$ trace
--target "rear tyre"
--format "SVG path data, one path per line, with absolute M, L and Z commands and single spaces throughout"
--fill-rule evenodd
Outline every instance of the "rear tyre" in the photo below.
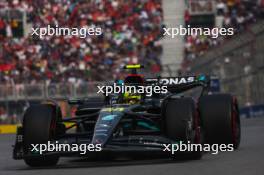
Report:
M 48 142 L 49 141 L 54 140 L 56 133 L 56 129 L 57 121 L 60 115 L 59 116 L 56 112 L 56 107 L 52 105 L 43 104 L 39 105 L 35 105 L 28 108 L 24 116 L 23 122 L 24 142 L 24 149 L 25 155 L 31 155 L 35 154 L 31 152 L 31 144 L 43 144 Z M 32 167 L 43 166 L 53 166 L 57 164 L 59 159 L 59 156 L 53 156 L 35 155 L 36 157 L 25 158 L 24 160 L 26 164 Z
M 209 95 L 205 96 L 200 99 L 199 107 L 201 118 L 203 130 L 204 130 L 205 142 L 209 144 L 233 144 L 234 149 L 236 149 L 240 146 L 241 130 L 239 113 L 238 104 L 236 98 L 228 94 L 216 94 L 214 95 Z
M 200 129 L 200 124 L 196 109 L 194 100 L 191 98 L 172 98 L 168 100 L 168 101 L 165 108 L 165 131 L 168 137 L 173 140 L 184 143 L 185 144 L 200 144 L 202 139 Z M 202 153 L 201 149 L 196 151 L 190 152 L 180 152 L 177 154 L 173 155 L 173 158 L 179 158 L 179 155 L 182 155 L 181 158 L 183 157 L 189 159 L 199 159 L 202 157 Z

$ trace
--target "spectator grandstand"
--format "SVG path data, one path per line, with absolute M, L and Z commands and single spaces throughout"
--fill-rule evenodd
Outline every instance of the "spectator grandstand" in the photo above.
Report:
M 163 17 L 162 4 L 161 0 L 92 0 L 88 1 L 82 0 L 0 0 L 0 82 L 6 84 L 12 83 L 19 84 L 23 83 L 34 84 L 41 82 L 56 83 L 66 82 L 77 83 L 91 81 L 102 81 L 108 79 L 114 79 L 122 75 L 120 69 L 124 64 L 131 63 L 141 63 L 147 66 L 151 72 L 158 73 L 161 69 L 160 59 L 162 52 L 162 47 L 160 42 L 163 22 Z M 102 27 L 103 35 L 99 36 L 93 36 L 82 39 L 78 37 L 52 37 L 48 36 L 43 39 L 37 38 L 27 34 L 22 37 L 14 37 L 18 23 L 15 18 L 6 20 L 5 11 L 10 9 L 25 11 L 27 16 L 26 25 L 33 27 L 46 27 L 47 25 L 65 27 Z
M 258 19 L 263 19 L 264 15 L 264 1 L 262 0 L 255 1 L 241 0 L 217 0 L 216 2 L 215 27 L 234 28 L 235 30 L 235 34 L 241 33 L 243 31 L 247 30 L 248 26 L 260 20 Z M 210 49 L 223 44 L 229 37 L 220 37 L 215 39 L 208 36 L 187 36 L 185 44 L 185 57 L 182 66 L 183 70 L 188 71 L 188 65 L 195 59 L 203 55 Z M 187 12 L 185 15 L 185 21 L 187 25 L 190 19 L 190 17 Z
M 263 104 L 264 95 L 263 88 L 263 42 L 264 33 L 263 22 L 264 0 L 215 0 L 216 10 L 203 2 L 212 2 L 212 0 L 185 0 L 186 4 L 182 1 L 182 7 L 177 0 L 154 0 L 0 0 L 0 123 L 14 123 L 21 119 L 21 115 L 30 103 L 34 103 L 50 98 L 63 101 L 67 98 L 80 98 L 85 97 L 92 98 L 97 91 L 96 86 L 104 81 L 122 77 L 121 67 L 125 64 L 132 63 L 141 63 L 147 66 L 146 73 L 152 74 L 160 72 L 164 73 L 167 65 L 174 68 L 169 70 L 166 76 L 177 75 L 178 64 L 184 56 L 181 74 L 202 74 L 215 75 L 220 78 L 222 91 L 236 94 L 242 106 L 249 105 Z M 202 17 L 193 19 L 196 24 L 202 21 L 208 22 L 208 17 L 203 12 L 194 14 L 184 13 L 187 2 L 199 2 L 209 8 L 211 27 L 234 27 L 236 36 L 230 37 L 220 37 L 216 39 L 204 36 L 188 36 L 184 40 L 180 37 L 165 41 L 162 37 L 164 24 L 168 27 L 176 27 L 183 24 L 184 20 L 178 20 L 184 18 L 186 25 L 191 25 L 192 15 Z M 84 39 L 77 37 L 48 36 L 42 39 L 29 34 L 31 27 L 46 27 L 47 25 L 73 28 L 90 27 L 101 27 L 104 35 L 98 36 L 91 36 Z M 6 11 L 22 12 L 25 14 L 23 31 L 19 28 L 22 22 L 12 16 L 23 16 L 12 12 L 12 15 Z M 161 70 L 161 58 L 164 47 L 163 69 Z M 185 52 L 185 56 L 174 54 L 180 50 Z M 166 56 L 170 58 L 169 62 L 164 61 Z M 174 11 L 180 14 L 176 18 Z

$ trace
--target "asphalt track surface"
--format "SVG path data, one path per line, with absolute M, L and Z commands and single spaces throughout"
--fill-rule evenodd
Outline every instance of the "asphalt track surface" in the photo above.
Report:
M 214 155 L 207 153 L 201 160 L 189 161 L 174 161 L 166 159 L 149 159 L 147 158 L 143 159 L 129 160 L 127 159 L 111 161 L 98 161 L 76 158 L 61 158 L 58 167 L 38 168 L 33 169 L 26 166 L 23 161 L 17 161 L 13 160 L 11 155 L 12 151 L 11 145 L 14 143 L 14 135 L 0 135 L 0 175 L 14 175 L 18 174 L 29 175 L 48 175 L 52 174 L 59 175 L 66 175 L 70 174 L 81 175 L 85 174 L 90 175 L 164 175 L 162 174 L 169 175 L 171 174 L 176 175 L 251 175 L 264 175 L 264 116 L 263 118 L 253 119 L 246 119 L 242 120 L 242 140 L 240 150 L 233 152 L 225 152 Z

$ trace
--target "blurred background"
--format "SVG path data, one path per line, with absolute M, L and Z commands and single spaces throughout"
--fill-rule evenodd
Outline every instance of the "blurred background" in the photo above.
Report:
M 123 77 L 122 65 L 139 63 L 145 65 L 144 73 L 148 76 L 173 76 L 207 74 L 213 76 L 212 86 L 215 91 L 230 92 L 238 97 L 241 108 L 241 116 L 246 117 L 264 116 L 264 0 L 0 0 L 0 124 L 13 124 L 20 123 L 22 114 L 30 103 L 36 103 L 49 98 L 59 100 L 65 115 L 71 114 L 63 99 L 93 96 L 97 90 L 96 85 Z M 101 27 L 103 32 L 102 36 L 91 36 L 84 39 L 78 37 L 60 36 L 48 36 L 42 39 L 30 34 L 32 27 L 46 27 L 47 25 L 65 27 Z M 189 25 L 193 27 L 204 27 L 235 28 L 235 36 L 221 37 L 213 39 L 209 36 L 178 36 L 173 39 L 168 36 L 163 36 L 163 27 L 177 27 L 181 25 Z

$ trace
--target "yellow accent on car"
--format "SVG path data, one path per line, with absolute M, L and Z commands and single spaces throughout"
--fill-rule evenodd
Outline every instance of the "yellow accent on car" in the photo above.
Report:
M 139 69 L 143 67 L 139 64 L 134 64 L 136 65 L 126 65 L 125 68 L 128 69 Z

